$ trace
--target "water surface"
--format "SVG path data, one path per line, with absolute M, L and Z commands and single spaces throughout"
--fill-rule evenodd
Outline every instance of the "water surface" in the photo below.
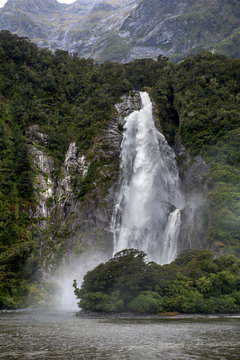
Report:
M 207 359 L 236 360 L 240 358 L 240 317 L 200 317 L 194 316 L 167 318 L 136 318 L 132 317 L 126 318 L 77 318 L 74 313 L 44 312 L 33 311 L 8 312 L 0 313 L 0 359 L 57 359 L 78 359 L 91 360 L 122 359 L 127 360 L 154 359 L 169 360 Z

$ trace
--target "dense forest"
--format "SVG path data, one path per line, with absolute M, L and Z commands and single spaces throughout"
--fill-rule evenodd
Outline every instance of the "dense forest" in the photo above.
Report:
M 48 293 L 54 292 L 54 286 L 42 280 L 43 254 L 40 244 L 36 241 L 37 221 L 31 216 L 36 205 L 34 190 L 35 175 L 31 165 L 31 158 L 29 153 L 27 132 L 30 125 L 38 124 L 42 132 L 48 135 L 47 151 L 56 164 L 56 174 L 61 173 L 61 165 L 70 141 L 76 141 L 79 147 L 88 157 L 90 164 L 86 178 L 76 186 L 76 196 L 83 201 L 94 189 L 96 179 L 101 180 L 101 168 L 107 162 L 116 164 L 119 160 L 97 155 L 98 147 L 92 148 L 114 115 L 114 104 L 120 101 L 121 96 L 131 90 L 148 90 L 155 104 L 155 112 L 162 130 L 172 146 L 177 135 L 191 156 L 201 155 L 209 165 L 208 188 L 210 215 L 208 234 L 209 247 L 216 243 L 227 254 L 240 255 L 240 117 L 240 60 L 227 58 L 221 55 L 213 54 L 204 51 L 194 56 L 190 56 L 177 65 L 172 64 L 167 58 L 159 56 L 157 60 L 147 59 L 136 60 L 128 64 L 106 63 L 100 65 L 89 59 L 81 59 L 74 55 L 57 49 L 54 54 L 46 49 L 41 50 L 25 38 L 20 38 L 4 30 L 0 34 L 0 242 L 0 308 L 12 308 L 29 305 L 35 302 L 43 305 Z M 225 271 L 224 260 L 220 268 Z
M 77 284 L 74 280 L 75 294 L 80 299 L 79 306 L 86 311 L 116 312 L 129 311 L 143 313 L 176 312 L 189 313 L 232 313 L 240 311 L 240 260 L 232 255 L 223 255 L 214 260 L 213 252 L 207 250 L 203 251 L 187 250 L 178 256 L 176 260 L 170 264 L 161 266 L 153 262 L 145 263 L 146 253 L 133 249 L 120 251 L 105 264 L 101 264 L 85 275 L 81 290 L 77 288 Z

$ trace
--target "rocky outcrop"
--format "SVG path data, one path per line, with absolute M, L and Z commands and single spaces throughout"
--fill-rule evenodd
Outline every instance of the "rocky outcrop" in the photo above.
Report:
M 60 199 L 64 196 L 67 196 L 73 192 L 72 184 L 74 176 L 81 176 L 83 179 L 86 175 L 88 170 L 89 165 L 87 161 L 85 156 L 79 153 L 79 149 L 75 142 L 69 143 L 69 147 L 62 167 L 63 177 L 58 180 L 58 184 L 56 192 L 58 198 Z
M 5 10 L 10 10 L 14 8 L 20 9 L 24 11 L 30 12 L 34 14 L 36 14 L 48 12 L 54 12 L 60 9 L 61 7 L 60 3 L 56 0 L 40 0 L 36 1 L 32 0 L 8 0 L 5 6 Z
M 132 60 L 142 52 L 142 57 L 148 56 L 155 57 L 160 53 L 169 56 L 185 56 L 190 53 L 198 51 L 202 48 L 207 48 L 214 49 L 217 44 L 227 37 L 234 34 L 239 28 L 239 24 L 240 4 L 234 1 L 222 2 L 221 0 L 203 1 L 183 0 L 179 1 L 175 0 L 171 1 L 165 0 L 143 0 L 123 23 L 120 30 L 128 34 L 128 38 L 132 40 L 132 46 L 126 60 Z M 226 14 L 230 13 L 235 14 L 230 17 Z
M 115 170 L 112 174 L 111 184 L 102 195 L 97 193 L 94 198 L 89 194 L 84 199 L 78 197 L 79 189 L 75 189 L 75 183 L 81 184 L 87 175 L 91 161 L 87 160 L 87 154 L 82 153 L 75 142 L 70 143 L 61 168 L 61 175 L 57 175 L 54 163 L 46 149 L 48 138 L 47 134 L 41 133 L 39 125 L 34 125 L 28 128 L 29 149 L 32 159 L 33 168 L 36 175 L 35 184 L 35 192 L 37 203 L 33 217 L 37 222 L 37 236 L 44 257 L 48 259 L 47 265 L 49 269 L 56 269 L 56 259 L 62 256 L 67 263 L 74 263 L 74 259 L 78 259 L 81 254 L 89 258 L 98 256 L 103 261 L 111 257 L 113 250 L 113 237 L 111 229 L 111 221 L 115 198 L 115 190 L 119 172 Z M 133 111 L 141 109 L 141 102 L 139 94 L 132 91 L 130 94 L 122 97 L 122 102 L 116 105 L 116 116 L 113 118 L 100 141 L 107 142 L 107 156 L 119 159 L 120 148 L 125 117 Z M 106 165 L 102 167 L 103 176 L 111 170 L 110 165 Z M 94 156 L 98 156 L 97 151 Z
M 127 95 L 122 96 L 122 102 L 115 105 L 115 108 L 117 113 L 117 117 L 112 120 L 107 130 L 106 136 L 108 140 L 111 145 L 111 151 L 113 151 L 115 156 L 119 158 L 120 153 L 120 149 L 122 138 L 122 133 L 125 122 L 125 118 L 131 113 L 136 110 L 140 110 L 142 105 L 140 96 L 139 92 L 132 91 Z
M 209 219 L 209 204 L 208 200 L 207 177 L 209 167 L 205 161 L 199 156 L 192 159 L 177 137 L 176 142 L 175 149 L 178 160 L 180 175 L 182 186 L 182 192 L 185 198 L 185 204 L 184 208 L 181 212 L 182 220 L 179 242 L 179 252 L 185 249 L 202 249 L 207 248 L 209 244 L 207 236 Z
M 62 209 L 58 206 L 55 213 L 56 218 L 63 219 L 68 226 L 69 235 L 68 240 L 69 252 L 73 257 L 77 257 L 84 252 L 89 257 L 94 257 L 99 256 L 103 261 L 111 257 L 113 250 L 113 235 L 111 229 L 111 221 L 115 200 L 115 194 L 118 178 L 118 171 L 112 169 L 111 165 L 105 164 L 102 169 L 102 182 L 108 173 L 111 177 L 111 182 L 103 193 L 95 195 L 94 199 L 89 195 L 86 200 L 81 201 L 75 198 L 70 191 L 69 197 L 67 197 Z M 107 152 L 105 158 L 109 157 L 119 159 L 122 136 L 122 128 L 124 124 L 124 118 L 133 111 L 141 108 L 141 102 L 139 94 L 132 91 L 129 95 L 122 97 L 122 102 L 116 105 L 116 110 L 117 116 L 113 118 L 100 141 L 107 143 Z M 82 165 L 82 160 L 81 158 L 77 169 L 81 168 L 86 172 L 86 165 Z M 69 165 L 68 155 L 65 159 L 65 167 Z M 104 151 L 101 147 L 100 151 Z M 96 157 L 98 155 L 96 150 Z
M 36 196 L 38 203 L 37 202 L 35 217 L 45 219 L 49 216 L 50 206 L 48 205 L 49 201 L 53 198 L 54 194 L 54 176 L 53 178 L 54 165 L 53 161 L 46 153 L 39 149 L 34 146 L 30 146 L 30 153 L 32 157 L 33 164 L 36 175 L 35 190 Z M 44 228 L 45 226 L 45 220 L 44 222 Z
M 33 125 L 28 128 L 27 135 L 28 139 L 34 144 L 37 142 L 41 145 L 46 145 L 48 141 L 48 135 L 40 132 L 40 127 L 37 123 L 36 125 Z
M 29 141 L 29 151 L 31 155 L 32 160 L 33 168 L 36 178 L 34 184 L 35 194 L 37 202 L 33 216 L 34 218 L 38 220 L 38 224 L 41 229 L 46 229 L 47 225 L 47 219 L 49 216 L 52 205 L 52 201 L 54 194 L 54 178 L 53 174 L 55 169 L 54 163 L 50 156 L 44 152 L 43 147 L 47 144 L 48 140 L 48 136 L 40 131 L 40 125 L 33 125 L 29 127 L 27 134 Z

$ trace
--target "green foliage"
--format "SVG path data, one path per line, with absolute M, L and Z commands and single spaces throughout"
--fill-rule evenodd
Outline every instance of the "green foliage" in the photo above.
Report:
M 75 295 L 80 300 L 79 305 L 83 310 L 92 311 L 129 311 L 142 313 L 175 312 L 191 313 L 195 312 L 212 313 L 236 312 L 240 311 L 240 297 L 239 293 L 240 279 L 240 260 L 233 256 L 222 256 L 218 259 L 214 259 L 213 253 L 208 250 L 202 251 L 184 251 L 172 264 L 160 266 L 154 263 L 148 263 L 144 262 L 145 254 L 130 248 L 119 253 L 105 264 L 101 264 L 85 275 L 81 290 L 74 280 Z
M 114 311 L 109 309 L 111 308 L 118 309 L 115 311 L 119 311 L 127 305 L 138 293 L 144 285 L 147 287 L 147 280 L 145 273 L 146 265 L 144 261 L 145 255 L 143 252 L 132 249 L 124 250 L 116 254 L 115 257 L 110 260 L 105 264 L 99 264 L 96 268 L 85 275 L 83 285 L 81 290 L 78 289 L 75 281 L 74 283 L 76 297 L 81 298 L 79 305 L 87 310 L 108 311 Z M 93 295 L 97 293 L 97 297 Z M 103 297 L 104 293 L 107 297 Z
M 89 192 L 90 192 L 94 185 L 94 181 L 96 180 L 98 174 L 97 171 L 97 163 L 93 161 L 90 164 L 86 177 L 83 179 L 78 183 L 77 182 L 77 187 L 75 184 L 75 189 L 80 189 L 80 190 L 77 194 L 80 198 Z
M 39 246 L 35 242 L 37 226 L 29 214 L 33 213 L 35 204 L 34 190 L 34 175 L 28 150 L 29 143 L 27 132 L 30 125 L 39 125 L 41 132 L 48 134 L 48 140 L 44 145 L 38 144 L 55 161 L 55 176 L 61 176 L 61 167 L 70 142 L 74 140 L 90 164 L 87 175 L 84 179 L 76 176 L 72 184 L 76 195 L 83 202 L 90 196 L 97 202 L 103 197 L 118 171 L 118 158 L 110 151 L 105 139 L 109 122 L 114 116 L 114 106 L 123 94 L 132 89 L 147 89 L 154 100 L 155 115 L 170 144 L 174 144 L 176 133 L 191 155 L 202 155 L 210 167 L 208 177 L 209 209 L 210 213 L 208 237 L 210 243 L 224 243 L 226 253 L 240 254 L 240 187 L 240 151 L 240 61 L 209 53 L 204 51 L 195 56 L 190 56 L 177 65 L 173 65 L 162 55 L 157 60 L 147 59 L 135 60 L 129 64 L 107 63 L 99 65 L 90 59 L 82 59 L 57 49 L 54 55 L 46 49 L 40 50 L 27 39 L 2 31 L 0 35 L 0 266 L 1 276 L 0 307 L 19 307 L 37 283 L 40 276 L 39 269 L 43 260 L 51 261 L 50 256 L 43 250 L 44 259 L 39 258 Z M 188 304 L 190 296 L 201 301 L 199 294 L 212 303 L 215 287 L 219 288 L 224 305 L 232 285 L 231 274 L 235 274 L 233 268 L 239 268 L 235 259 L 228 274 L 229 260 L 215 260 L 210 253 L 205 252 L 198 256 L 189 252 L 172 264 L 161 267 L 153 263 L 146 265 L 140 255 L 134 257 L 133 268 L 128 265 L 128 275 L 123 275 L 116 259 L 109 263 L 107 274 L 103 265 L 98 268 L 99 288 L 95 289 L 95 278 L 88 275 L 88 294 L 99 292 L 97 298 L 92 295 L 91 306 L 119 311 L 126 308 L 130 303 L 139 308 L 149 308 L 157 301 L 153 292 L 161 295 L 161 305 L 166 295 L 166 289 L 171 281 L 175 281 L 180 266 L 182 275 L 194 281 L 188 291 L 182 295 Z M 64 251 L 64 240 L 68 236 L 55 229 L 56 244 L 46 242 L 56 254 L 56 262 L 60 261 Z M 116 276 L 115 286 L 112 286 L 112 271 Z M 188 308 L 184 306 L 184 311 L 189 311 L 195 307 L 194 303 Z M 120 264 L 125 269 L 125 253 Z M 168 308 L 174 307 L 169 303 Z
M 203 296 L 198 290 L 194 288 L 192 279 L 187 277 L 178 275 L 176 280 L 171 281 L 167 287 L 166 291 L 166 295 L 165 304 L 167 311 L 176 311 L 185 313 L 192 312 L 199 312 L 198 304 L 202 301 Z
M 169 143 L 173 145 L 177 134 L 181 142 L 192 156 L 201 155 L 210 166 L 208 177 L 208 188 L 210 207 L 210 217 L 208 235 L 209 243 L 223 243 L 226 251 L 230 253 L 240 254 L 239 246 L 240 240 L 239 233 L 240 215 L 239 204 L 240 190 L 239 186 L 240 176 L 239 159 L 240 119 L 240 59 L 228 59 L 224 56 L 203 51 L 196 55 L 187 57 L 177 65 L 170 64 L 167 59 L 161 57 L 156 61 L 142 59 L 125 65 L 128 73 L 128 77 L 137 89 L 147 86 L 154 101 L 155 110 L 161 129 L 166 136 Z
M 38 282 L 40 274 L 39 270 L 39 263 L 37 259 L 32 255 L 35 246 L 34 242 L 28 242 L 23 242 L 14 244 L 11 248 L 1 252 L 0 257 L 0 280 L 1 278 L 0 287 L 0 307 L 9 308 L 14 308 L 22 306 L 28 293 L 29 286 L 31 285 L 31 281 L 35 281 Z
M 212 243 L 219 242 L 224 243 L 226 251 L 239 254 L 239 238 L 240 209 L 239 205 L 240 193 L 239 183 L 240 179 L 239 156 L 240 104 L 239 100 L 240 86 L 240 61 L 226 58 L 220 55 L 213 55 L 204 51 L 193 57 L 189 57 L 177 65 L 172 76 L 172 84 L 174 95 L 174 106 L 181 118 L 178 131 L 182 142 L 192 155 L 202 155 L 210 166 L 208 178 L 210 209 L 209 239 Z
M 27 134 L 30 125 L 39 125 L 41 132 L 47 134 L 49 140 L 43 144 L 37 144 L 54 159 L 56 177 L 61 175 L 61 168 L 65 154 L 71 141 L 77 142 L 80 151 L 91 159 L 87 175 L 84 179 L 76 177 L 74 185 L 76 196 L 82 199 L 86 195 L 90 193 L 101 181 L 101 174 L 100 170 L 104 161 L 112 164 L 117 160 L 108 155 L 107 161 L 103 156 L 99 156 L 98 138 L 102 138 L 108 123 L 114 112 L 114 104 L 118 102 L 121 95 L 131 89 L 130 82 L 126 79 L 124 67 L 118 64 L 107 63 L 100 66 L 90 59 L 81 59 L 64 51 L 58 50 L 53 54 L 46 49 L 40 50 L 27 39 L 21 38 L 3 30 L 0 34 L 0 254 L 12 253 L 16 251 L 17 246 L 26 246 L 34 234 L 36 225 L 29 215 L 34 212 L 35 201 L 34 194 L 34 174 L 32 170 Z M 22 266 L 17 266 L 12 270 L 11 257 L 7 258 L 4 270 L 3 287 L 1 293 L 7 302 L 0 306 L 10 307 L 11 298 L 19 298 L 16 306 L 20 306 L 24 296 L 13 294 L 13 285 L 12 274 L 18 279 L 14 286 L 23 290 L 25 296 L 30 290 L 24 284 L 28 259 L 33 257 L 36 261 L 48 263 L 48 256 L 43 249 L 44 260 L 39 258 L 38 245 L 35 250 L 31 249 L 26 257 L 22 257 Z M 64 247 L 63 243 L 56 251 L 56 262 L 60 260 Z M 28 281 L 35 283 L 34 270 Z M 62 242 L 65 239 L 61 234 Z M 47 205 L 51 205 L 50 200 Z
M 164 308 L 162 304 L 162 299 L 158 292 L 145 291 L 143 291 L 139 293 L 140 294 L 127 304 L 127 310 L 134 312 L 145 313 L 156 313 L 162 311 L 163 311 Z

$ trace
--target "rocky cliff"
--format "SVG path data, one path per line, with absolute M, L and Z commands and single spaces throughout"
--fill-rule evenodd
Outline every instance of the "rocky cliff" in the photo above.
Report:
M 83 154 L 75 142 L 70 143 L 61 168 L 61 173 L 56 176 L 54 161 L 48 154 L 45 147 L 48 141 L 48 136 L 40 131 L 40 126 L 36 124 L 29 127 L 27 134 L 29 139 L 29 150 L 31 155 L 33 168 L 36 178 L 34 187 L 37 204 L 32 216 L 37 226 L 37 237 L 46 267 L 53 270 L 58 266 L 63 257 L 67 263 L 71 259 L 72 263 L 83 254 L 87 257 L 97 257 L 104 260 L 108 259 L 113 254 L 113 237 L 111 229 L 111 219 L 114 206 L 116 185 L 118 178 L 118 164 L 124 119 L 130 112 L 141 109 L 141 101 L 138 92 L 131 92 L 130 94 L 122 97 L 122 102 L 115 106 L 116 115 L 110 122 L 108 127 L 104 132 L 105 140 L 108 144 L 107 156 L 114 158 L 116 162 L 116 167 L 105 164 L 99 178 L 94 185 L 91 193 L 85 199 L 79 199 L 74 188 L 74 184 L 80 177 L 82 181 L 87 177 L 91 162 L 95 162 L 93 158 L 89 161 L 89 153 Z M 98 192 L 101 186 L 106 187 L 106 178 L 111 171 L 111 179 L 106 192 Z M 99 156 L 98 152 L 95 147 L 95 157 Z M 82 190 L 80 185 L 78 192 Z M 99 141 L 103 141 L 102 137 Z
M 142 57 L 150 55 L 153 57 L 160 53 L 169 56 L 177 57 L 198 51 L 202 48 L 209 48 L 214 51 L 216 48 L 220 49 L 222 40 L 230 39 L 238 34 L 238 42 L 239 40 L 239 29 L 240 5 L 238 1 L 229 1 L 213 0 L 215 1 L 193 0 L 174 1 L 162 0 L 143 0 L 132 13 L 123 23 L 120 30 L 126 33 L 129 38 L 133 39 L 132 46 L 128 56 L 128 60 L 138 57 L 142 54 Z
M 78 0 L 69 5 L 59 3 L 55 0 L 43 0 L 39 1 L 29 0 L 9 0 L 0 12 L 0 29 L 8 30 L 19 35 L 28 37 L 42 47 L 57 48 L 73 52 L 85 57 L 91 57 L 100 62 L 111 60 L 125 62 L 137 58 L 150 57 L 155 58 L 160 54 L 169 56 L 176 60 L 190 53 L 196 52 L 203 47 L 235 57 L 240 57 L 239 49 L 240 29 L 239 25 L 240 5 L 238 1 L 234 0 L 229 1 L 215 0 L 208 1 L 204 0 L 184 0 L 180 1 L 156 0 L 147 1 L 133 0 L 112 1 L 86 0 Z
M 115 106 L 116 115 L 112 119 L 107 127 L 94 145 L 94 156 L 90 156 L 92 149 L 86 153 L 81 152 L 76 142 L 71 142 L 65 155 L 60 174 L 55 172 L 56 168 L 53 160 L 48 154 L 46 147 L 48 140 L 48 135 L 41 132 L 39 125 L 33 125 L 29 127 L 27 134 L 29 141 L 29 149 L 36 178 L 34 187 L 37 204 L 32 216 L 36 225 L 36 234 L 46 269 L 55 271 L 63 261 L 72 266 L 83 257 L 87 263 L 95 265 L 110 258 L 113 253 L 113 235 L 111 227 L 111 222 L 117 194 L 119 167 L 119 157 L 121 148 L 122 132 L 126 117 L 132 112 L 141 108 L 141 100 L 138 92 L 132 92 L 122 97 L 122 101 Z M 184 206 L 181 211 L 182 221 L 179 239 L 178 252 L 187 249 L 194 249 L 205 248 L 209 246 L 207 236 L 209 216 L 208 191 L 206 182 L 209 168 L 203 159 L 199 156 L 192 159 L 177 138 L 175 150 L 178 161 L 180 176 L 182 184 L 181 188 L 184 199 Z M 78 195 L 95 159 L 100 156 L 99 151 L 105 160 L 98 179 L 94 181 L 92 189 L 85 197 L 79 199 Z M 109 157 L 115 162 L 110 164 L 105 159 Z
M 208 229 L 210 212 L 209 209 L 209 198 L 207 182 L 207 178 L 209 167 L 201 156 L 191 157 L 181 143 L 179 138 L 177 136 L 175 146 L 175 150 L 178 161 L 179 173 L 181 180 L 181 187 L 185 202 L 185 205 L 181 212 L 182 217 L 182 221 L 179 239 L 179 252 L 180 252 L 186 249 L 201 249 L 208 248 L 210 245 L 208 237 Z
M 184 219 L 181 231 L 181 248 L 210 246 L 215 244 L 229 254 L 239 254 L 240 197 L 239 192 L 240 171 L 239 162 L 240 117 L 239 106 L 240 80 L 239 61 L 203 51 L 198 55 L 189 57 L 176 66 L 163 57 L 158 57 L 157 61 L 145 59 L 126 64 L 107 62 L 103 65 L 59 51 L 53 54 L 46 49 L 42 50 L 27 40 L 4 31 L 0 33 L 1 68 L 0 167 L 0 308 L 26 306 L 22 294 L 32 294 L 39 304 L 42 300 L 42 291 L 39 285 L 42 267 L 55 270 L 63 259 L 69 269 L 72 257 L 76 259 L 78 269 L 80 260 L 84 262 L 83 271 L 87 271 L 91 259 L 99 255 L 97 262 L 112 252 L 112 234 L 110 226 L 119 170 L 119 153 L 125 116 L 134 109 L 140 107 L 139 101 L 134 92 L 123 98 L 121 104 L 114 108 L 122 96 L 133 89 L 148 90 L 155 104 L 155 114 L 168 141 L 173 147 L 177 134 L 186 148 L 179 147 L 177 151 L 186 207 L 178 206 L 174 216 L 169 217 L 169 225 L 174 220 L 179 229 L 179 211 Z M 69 277 L 70 287 L 74 275 Z M 172 232 L 167 232 L 170 241 Z

